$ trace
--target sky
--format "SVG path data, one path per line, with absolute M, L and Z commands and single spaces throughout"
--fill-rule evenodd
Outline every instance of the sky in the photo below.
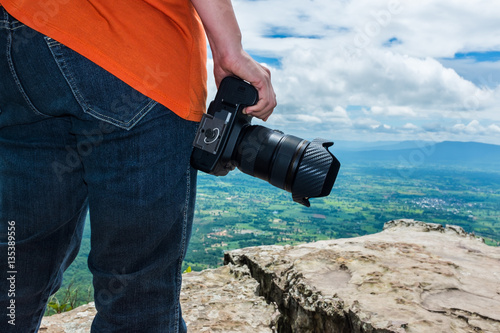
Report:
M 446 141 L 471 141 L 500 144 L 500 2 L 477 0 L 463 1 L 453 0 L 233 0 L 233 5 L 243 36 L 243 46 L 248 53 L 271 70 L 278 106 L 266 124 L 256 119 L 252 122 L 310 140 L 320 137 L 334 141 L 393 141 L 420 140 L 437 142 Z M 209 58 L 209 100 L 215 96 L 215 87 L 211 73 L 213 66 Z

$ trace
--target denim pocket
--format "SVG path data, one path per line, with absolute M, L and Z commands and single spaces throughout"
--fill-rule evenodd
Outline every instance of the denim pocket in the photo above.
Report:
M 91 61 L 62 44 L 48 37 L 44 38 L 63 75 L 68 83 L 76 99 L 85 113 L 89 114 L 101 120 L 105 121 L 122 128 L 129 130 L 158 103 L 147 97 Z

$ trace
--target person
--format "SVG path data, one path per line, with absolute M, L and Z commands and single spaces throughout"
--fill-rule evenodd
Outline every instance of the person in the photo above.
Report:
M 179 302 L 181 283 L 181 266 L 190 238 L 195 199 L 196 171 L 188 164 L 197 124 L 206 108 L 206 38 L 210 43 L 217 86 L 225 76 L 235 75 L 253 84 L 259 92 L 259 103 L 246 109 L 246 113 L 266 121 L 277 104 L 268 69 L 252 59 L 242 48 L 241 34 L 230 0 L 160 0 L 138 1 L 54 0 L 42 1 L 0 0 L 0 251 L 2 259 L 0 289 L 0 332 L 37 332 L 49 297 L 60 287 L 63 273 L 78 253 L 87 209 L 91 220 L 91 248 L 88 258 L 88 266 L 93 275 L 94 296 L 97 313 L 92 324 L 92 332 L 186 332 Z

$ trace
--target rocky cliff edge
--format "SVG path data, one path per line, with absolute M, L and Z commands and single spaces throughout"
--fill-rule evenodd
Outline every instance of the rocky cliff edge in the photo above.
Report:
M 183 313 L 190 332 L 322 332 L 500 332 L 500 248 L 485 245 L 481 238 L 468 234 L 460 227 L 425 223 L 412 220 L 397 220 L 386 223 L 383 232 L 357 238 L 329 240 L 295 246 L 266 246 L 242 249 L 225 253 L 225 267 L 185 275 L 182 296 Z M 87 332 L 94 312 L 91 304 L 84 311 L 80 308 L 64 314 L 45 318 L 40 332 Z M 77 319 L 65 319 L 72 315 L 81 318 L 82 326 L 74 327 Z M 69 324 L 73 325 L 70 331 L 65 326 Z

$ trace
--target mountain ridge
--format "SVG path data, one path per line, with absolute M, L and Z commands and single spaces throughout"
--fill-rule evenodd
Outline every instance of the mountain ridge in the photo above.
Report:
M 386 144 L 379 146 L 368 145 L 366 149 L 348 145 L 344 148 L 340 145 L 335 147 L 332 151 L 343 164 L 348 163 L 365 163 L 382 162 L 394 164 L 400 167 L 414 167 L 437 164 L 442 165 L 460 165 L 467 168 L 484 168 L 491 169 L 496 167 L 496 171 L 500 165 L 500 145 L 475 142 L 445 141 L 436 143 L 421 141 L 406 141 L 390 145 Z

